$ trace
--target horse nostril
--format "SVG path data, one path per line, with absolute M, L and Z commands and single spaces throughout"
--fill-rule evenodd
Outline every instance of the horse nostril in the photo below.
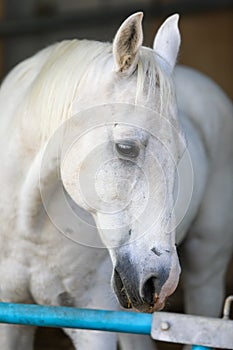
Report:
M 124 308 L 130 308 L 132 307 L 124 285 L 120 275 L 116 268 L 115 267 L 113 278 L 114 281 L 113 284 L 114 289 L 119 301 Z
M 147 280 L 146 281 L 143 286 L 142 291 L 142 295 L 143 299 L 146 303 L 150 305 L 154 305 L 154 296 L 156 291 L 156 287 L 157 281 L 156 277 L 152 276 L 154 277 L 151 277 Z

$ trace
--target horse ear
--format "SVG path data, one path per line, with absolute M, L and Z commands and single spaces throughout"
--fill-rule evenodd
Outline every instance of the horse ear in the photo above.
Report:
M 138 60 L 138 54 L 139 48 L 142 44 L 143 39 L 142 24 L 143 12 L 139 12 L 132 15 L 125 20 L 117 32 L 113 42 L 113 55 L 115 63 L 116 71 L 121 72 L 125 72 L 129 74 L 134 70 L 137 64 Z
M 181 41 L 180 34 L 178 26 L 179 14 L 174 14 L 167 19 L 162 25 L 159 29 L 154 39 L 153 47 L 154 51 L 158 54 L 158 58 L 161 64 L 167 68 L 171 74 L 176 63 L 178 53 Z

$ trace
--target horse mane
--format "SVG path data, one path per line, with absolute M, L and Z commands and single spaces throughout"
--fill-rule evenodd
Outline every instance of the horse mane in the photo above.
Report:
M 26 125 L 29 130 L 33 125 L 37 125 L 37 132 L 40 143 L 44 143 L 55 131 L 60 125 L 72 116 L 72 109 L 73 103 L 83 95 L 90 95 L 87 86 L 95 86 L 98 95 L 98 84 L 105 80 L 116 82 L 114 71 L 110 72 L 109 63 L 112 59 L 112 44 L 106 43 L 83 40 L 67 40 L 53 45 L 43 50 L 30 59 L 40 66 L 36 75 L 29 85 L 19 110 L 21 124 Z M 158 110 L 158 105 L 162 114 L 166 116 L 166 110 L 170 102 L 174 97 L 174 90 L 170 76 L 162 69 L 157 61 L 155 52 L 151 49 L 141 46 L 137 68 L 132 77 L 127 77 L 130 84 L 130 78 L 135 86 L 135 93 L 132 99 L 128 102 L 146 106 Z M 123 90 L 121 95 L 130 96 L 128 84 L 120 84 Z M 120 97 L 118 99 L 115 94 L 114 99 L 106 102 L 122 102 Z M 43 64 L 40 63 L 43 51 L 47 53 L 43 58 Z M 24 64 L 24 70 L 28 66 Z M 158 96 L 154 96 L 156 91 Z
M 71 40 L 58 43 L 50 47 L 50 53 L 40 71 L 31 85 L 27 94 L 25 102 L 26 106 L 22 106 L 27 115 L 29 110 L 33 112 L 33 118 L 35 123 L 35 119 L 39 121 L 39 128 L 40 138 L 43 142 L 48 139 L 59 126 L 71 116 L 72 110 L 72 104 L 82 90 L 82 84 L 89 69 L 97 60 L 104 65 L 104 58 L 109 55 L 111 51 L 108 44 L 97 42 L 88 42 L 85 40 Z M 95 68 L 98 69 L 97 63 Z M 26 119 L 29 116 L 25 115 Z
M 148 102 L 150 107 L 157 110 L 162 116 L 166 116 L 169 111 L 169 106 L 174 103 L 175 99 L 175 90 L 173 80 L 171 75 L 158 63 L 158 57 L 160 61 L 162 58 L 157 55 L 152 49 L 145 47 L 141 47 L 137 73 L 137 87 L 136 98 L 135 103 L 141 104 L 147 106 Z M 150 101 L 154 101 L 154 105 L 150 106 Z M 146 95 L 144 92 L 146 89 Z M 142 99 L 142 98 L 144 99 L 144 104 Z

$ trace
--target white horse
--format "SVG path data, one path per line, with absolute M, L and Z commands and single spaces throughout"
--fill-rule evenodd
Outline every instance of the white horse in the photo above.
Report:
M 180 67 L 174 69 L 180 44 L 177 15 L 170 16 L 160 28 L 155 37 L 153 50 L 142 46 L 142 13 L 135 13 L 123 23 L 116 34 L 113 44 L 78 40 L 66 41 L 50 46 L 17 66 L 4 81 L 0 93 L 1 118 L 0 122 L 1 138 L 1 229 L 0 299 L 6 302 L 32 303 L 110 309 L 118 309 L 119 305 L 145 312 L 150 312 L 162 309 L 168 296 L 174 292 L 179 280 L 180 266 L 175 245 L 183 241 L 181 259 L 186 311 L 192 314 L 219 316 L 224 295 L 224 276 L 232 251 L 233 239 L 232 192 L 233 156 L 231 139 L 233 134 L 232 104 L 219 87 L 206 77 L 191 69 Z M 34 327 L 0 325 L 0 346 L 2 350 L 28 350 L 33 348 Z M 117 335 L 109 333 L 66 329 L 76 349 L 116 349 Z M 150 338 L 124 335 L 119 338 L 123 349 L 153 349 Z

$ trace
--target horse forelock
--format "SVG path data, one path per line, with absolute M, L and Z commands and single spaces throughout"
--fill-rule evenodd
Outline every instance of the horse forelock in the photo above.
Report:
M 145 47 L 141 47 L 140 54 L 138 63 L 137 76 L 137 87 L 136 98 L 135 102 L 138 104 L 143 104 L 142 98 L 144 100 L 144 104 L 149 106 L 150 108 L 155 109 L 162 115 L 166 116 L 168 112 L 169 106 L 174 104 L 175 100 L 175 92 L 172 78 L 170 74 L 163 69 L 158 62 L 156 53 L 152 49 Z

